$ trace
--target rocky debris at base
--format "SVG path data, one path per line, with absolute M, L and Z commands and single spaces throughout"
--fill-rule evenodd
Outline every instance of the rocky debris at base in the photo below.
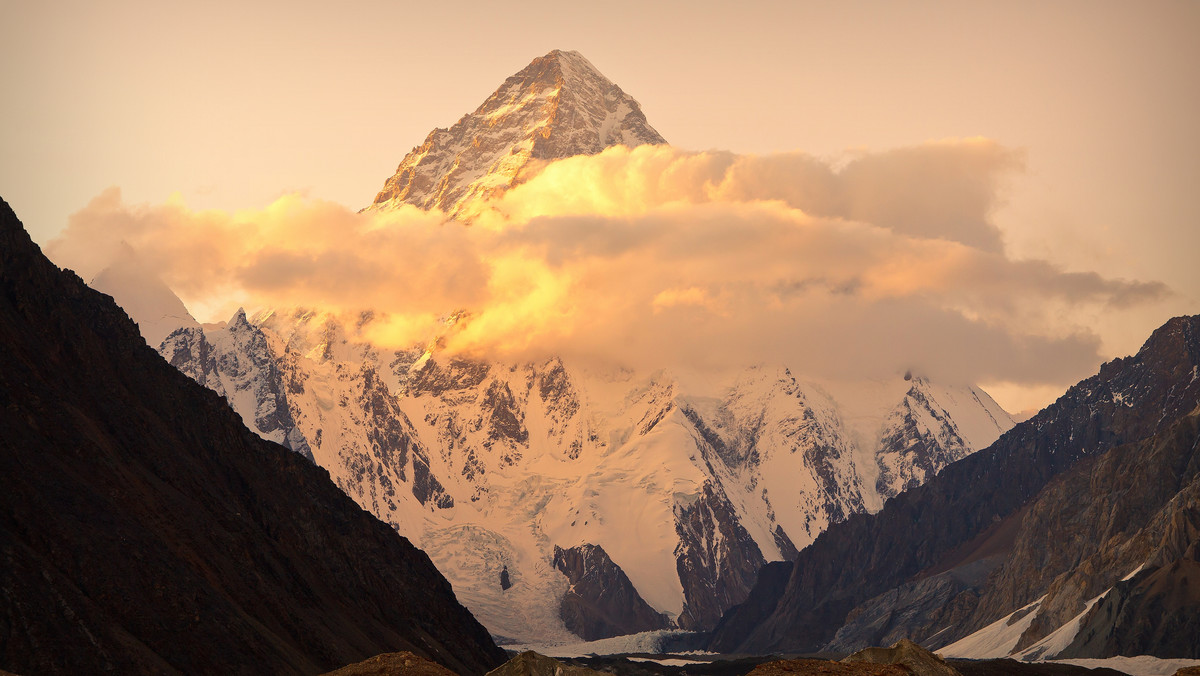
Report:
M 843 659 L 842 663 L 861 663 L 902 665 L 918 676 L 963 676 L 960 672 L 946 663 L 943 659 L 910 640 L 902 639 L 890 648 L 872 647 L 861 650 Z
M 812 675 L 863 676 L 907 676 L 911 673 L 906 667 L 892 664 L 876 664 L 860 662 L 847 663 L 813 659 L 800 659 L 796 660 L 782 660 L 762 664 L 749 673 L 749 676 L 773 676 Z
M 527 651 L 518 655 L 499 667 L 487 673 L 486 676 L 597 676 L 602 673 L 585 667 L 566 664 L 557 660 L 532 651 Z
M 405 651 L 378 655 L 361 662 L 355 663 L 327 673 L 322 676 L 456 676 L 454 672 L 443 666 L 409 652 Z

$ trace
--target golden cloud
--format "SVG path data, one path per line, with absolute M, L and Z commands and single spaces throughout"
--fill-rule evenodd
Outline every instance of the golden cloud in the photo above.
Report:
M 664 146 L 620 147 L 546 164 L 521 185 L 477 209 L 470 224 L 410 207 L 387 212 L 356 213 L 332 203 L 286 195 L 260 211 L 192 211 L 176 199 L 161 205 L 127 205 L 116 190 L 106 191 L 76 215 L 49 251 L 60 265 L 96 271 L 120 242 L 127 242 L 190 306 L 212 307 L 231 297 L 249 307 L 317 307 L 334 312 L 375 312 L 361 336 L 384 347 L 407 348 L 439 337 L 445 351 L 515 358 L 553 354 L 604 359 L 634 366 L 732 366 L 774 361 L 814 375 L 871 375 L 913 367 L 951 379 L 1056 382 L 1094 369 L 1099 342 L 1079 317 L 1151 303 L 1167 292 L 1161 284 L 1111 280 L 1092 273 L 1066 273 L 1045 262 L 1009 260 L 991 218 L 1004 175 L 1020 168 L 1021 156 L 985 139 L 935 143 L 855 158 L 840 168 L 803 154 L 760 156 L 688 152 Z M 470 316 L 448 332 L 441 317 L 465 309 Z

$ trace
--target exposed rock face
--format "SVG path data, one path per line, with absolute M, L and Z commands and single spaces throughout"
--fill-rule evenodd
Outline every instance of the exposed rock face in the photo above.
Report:
M 1165 566 L 1148 571 L 1131 581 L 1119 582 L 1083 619 L 1074 642 L 1057 655 L 1064 658 L 1141 654 L 1195 659 L 1200 657 L 1200 587 L 1200 563 L 1193 558 L 1180 558 Z
M 579 52 L 555 50 L 539 58 L 508 79 L 473 112 L 448 129 L 434 129 L 422 145 L 411 150 L 374 200 L 371 210 L 406 204 L 460 214 L 473 203 L 494 197 L 516 184 L 533 160 L 550 160 L 597 153 L 612 145 L 662 144 L 666 142 L 648 123 L 637 102 L 600 73 Z
M 1200 572 L 1196 559 L 1200 534 L 1200 408 L 1157 435 L 1137 443 L 1121 446 L 1081 463 L 1049 484 L 1029 507 L 1013 549 L 1001 568 L 992 576 L 973 615 L 950 632 L 952 638 L 983 627 L 1024 605 L 1033 607 L 1025 629 L 1007 650 L 1023 659 L 1147 654 L 1162 657 L 1196 657 L 1200 626 L 1200 596 L 1186 582 Z M 951 652 L 965 652 L 971 638 L 946 648 Z
M 860 649 L 863 645 L 883 645 L 892 644 L 908 636 L 931 637 L 940 641 L 939 634 L 964 622 L 975 608 L 978 600 L 978 588 L 982 583 L 982 577 L 999 562 L 992 560 L 965 567 L 979 569 L 977 574 L 968 577 L 965 570 L 958 569 L 908 583 L 863 603 L 852 611 L 825 650 L 832 652 L 846 652 Z
M 586 544 L 565 549 L 555 546 L 553 564 L 555 568 L 565 574 L 570 585 L 561 602 L 560 614 L 568 630 L 586 640 L 592 640 L 671 627 L 669 618 L 650 607 L 639 594 L 620 567 L 613 562 L 601 547 Z
M 1021 650 L 1033 645 L 1086 609 L 1087 602 L 1111 588 L 1115 583 L 1145 563 L 1156 567 L 1177 562 L 1197 539 L 1196 532 L 1186 526 L 1179 529 L 1184 545 L 1166 553 L 1159 548 L 1172 523 L 1187 524 L 1193 520 L 1188 511 L 1200 508 L 1200 485 L 1197 481 L 1200 461 L 1195 445 L 1200 436 L 1200 415 L 1190 414 L 1160 434 L 1139 443 L 1116 448 L 1067 472 L 1041 492 L 1025 516 L 1012 553 L 991 580 L 972 618 L 959 629 L 963 635 L 1045 595 L 1036 618 L 1015 648 Z
M 675 550 L 679 578 L 684 585 L 685 607 L 678 619 L 679 627 L 686 629 L 704 630 L 716 625 L 725 609 L 743 602 L 765 561 L 759 548 L 739 521 L 728 499 L 718 487 L 706 482 L 699 497 L 689 503 L 676 503 L 675 514 L 679 542 Z
M 159 347 L 159 351 L 168 362 L 194 380 L 226 398 L 243 417 L 245 424 L 265 439 L 277 442 L 313 460 L 312 452 L 306 439 L 293 420 L 283 377 L 261 330 L 248 322 L 244 310 L 239 309 L 224 329 L 211 332 L 212 338 L 199 325 L 180 328 L 167 336 Z
M 885 499 L 923 483 L 946 466 L 969 455 L 974 450 L 959 429 L 960 422 L 956 421 L 948 414 L 946 405 L 939 403 L 938 398 L 958 396 L 972 401 L 978 406 L 972 408 L 988 418 L 987 422 L 999 429 L 1006 430 L 1013 424 L 1007 414 L 988 405 L 990 398 L 975 387 L 956 392 L 936 392 L 927 380 L 918 376 L 911 379 L 912 385 L 899 405 L 889 414 L 877 457 L 879 471 L 875 489 Z
M 482 673 L 505 659 L 483 628 L 456 602 L 452 589 L 423 553 L 355 504 L 309 461 L 250 432 L 220 397 L 190 381 L 147 348 L 136 327 L 111 300 L 45 260 L 6 204 L 0 204 L 0 430 L 0 476 L 5 477 L 0 503 L 0 665 L 20 673 L 315 673 L 383 652 L 404 649 L 434 659 L 460 673 Z
M 721 651 L 816 650 L 829 641 L 854 607 L 910 580 L 1014 512 L 1055 477 L 1087 455 L 1097 455 L 1120 444 L 1138 440 L 1167 429 L 1200 401 L 1200 378 L 1195 378 L 1200 362 L 1200 317 L 1175 318 L 1156 331 L 1137 355 L 1104 364 L 1099 374 L 1079 383 L 1041 413 L 1005 434 L 990 448 L 951 465 L 927 483 L 891 499 L 878 514 L 854 516 L 831 528 L 800 554 L 785 593 L 769 617 L 743 617 L 741 623 L 726 622 L 713 637 L 711 648 Z
M 792 561 L 775 561 L 767 563 L 761 568 L 749 594 L 744 601 L 729 608 L 723 615 L 713 630 L 714 633 L 722 633 L 724 625 L 740 626 L 753 622 L 760 622 L 772 613 L 784 591 L 792 573 L 793 565 Z

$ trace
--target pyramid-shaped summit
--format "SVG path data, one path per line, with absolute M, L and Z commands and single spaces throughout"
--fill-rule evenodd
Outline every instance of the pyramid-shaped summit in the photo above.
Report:
M 410 151 L 367 209 L 386 209 L 409 203 L 426 209 L 437 208 L 458 216 L 470 211 L 467 206 L 501 194 L 521 179 L 521 174 L 531 159 L 548 160 L 599 152 L 618 143 L 628 146 L 666 143 L 662 136 L 649 125 L 638 103 L 576 51 L 553 50 L 510 77 L 474 111 L 448 129 L 433 129 L 422 145 Z

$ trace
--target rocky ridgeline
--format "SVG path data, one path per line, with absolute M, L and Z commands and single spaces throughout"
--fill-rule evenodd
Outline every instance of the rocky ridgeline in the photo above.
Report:
M 403 203 L 458 214 L 483 201 L 498 196 L 521 180 L 531 161 L 595 154 L 612 145 L 665 144 L 664 139 L 648 123 L 639 103 L 600 73 L 579 52 L 555 50 L 535 60 L 507 80 L 472 113 L 464 116 L 452 128 L 432 130 L 423 144 L 407 154 L 368 209 L 388 209 Z
M 776 580 L 753 590 L 745 604 L 729 613 L 713 636 L 711 648 L 722 651 L 817 650 L 829 644 L 840 649 L 880 642 L 881 637 L 903 635 L 944 645 L 1046 594 L 1036 617 L 1016 647 L 1029 648 L 1084 610 L 1087 602 L 1142 564 L 1165 578 L 1154 592 L 1121 592 L 1140 599 L 1158 597 L 1178 579 L 1170 572 L 1188 569 L 1194 531 L 1190 414 L 1200 401 L 1200 317 L 1180 317 L 1156 330 L 1137 355 L 1108 363 L 1029 421 L 1016 426 L 990 447 L 949 466 L 925 484 L 894 497 L 878 514 L 854 516 L 831 528 L 800 554 L 782 594 Z M 1169 529 L 1175 553 L 1146 558 Z M 1170 641 L 1161 638 L 1139 639 L 1147 650 Z M 1120 615 L 1111 603 L 1102 604 L 1114 618 Z M 1186 624 L 1187 609 L 1173 621 Z
M 451 587 L 423 553 L 352 501 L 307 459 L 249 431 L 222 397 L 194 383 L 147 347 L 134 324 L 114 302 L 43 258 L 6 203 L 0 202 L 0 430 L 0 562 L 0 666 L 21 673 L 315 673 L 383 652 L 408 649 L 464 674 L 484 672 L 506 659 L 485 630 L 456 600 Z
M 641 597 L 624 572 L 609 557 L 601 546 L 581 545 L 565 549 L 555 546 L 553 565 L 567 577 L 570 585 L 561 602 L 561 616 L 568 630 L 586 640 L 594 640 L 625 634 L 669 628 L 672 623 L 667 616 L 654 610 Z

